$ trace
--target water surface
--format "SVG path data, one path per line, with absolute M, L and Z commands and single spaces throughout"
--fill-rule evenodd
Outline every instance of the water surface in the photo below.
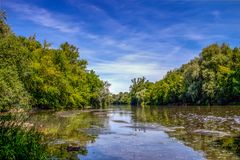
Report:
M 137 159 L 141 160 L 150 159 L 165 159 L 172 160 L 177 159 L 182 160 L 221 159 L 240 159 L 239 153 L 240 119 L 240 107 L 229 106 L 221 107 L 216 106 L 212 107 L 185 107 L 181 106 L 175 107 L 141 107 L 119 106 L 112 106 L 106 109 L 98 109 L 51 112 L 47 111 L 39 112 L 32 115 L 32 121 L 40 131 L 44 133 L 47 139 L 48 149 L 52 158 L 75 159 L 87 160 L 91 159 L 102 160 L 122 160 Z

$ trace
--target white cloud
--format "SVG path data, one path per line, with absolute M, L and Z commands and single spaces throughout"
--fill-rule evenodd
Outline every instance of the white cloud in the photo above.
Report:
M 93 66 L 92 67 L 100 74 L 103 79 L 108 81 L 112 84 L 111 88 L 110 88 L 113 93 L 116 93 L 122 91 L 128 91 L 129 86 L 132 78 L 145 76 L 148 80 L 155 81 L 161 79 L 166 73 L 170 68 L 163 67 L 161 66 L 157 63 L 158 59 L 154 57 L 140 53 L 141 54 L 131 54 L 123 56 L 115 60 L 111 61 L 104 61 L 97 63 Z

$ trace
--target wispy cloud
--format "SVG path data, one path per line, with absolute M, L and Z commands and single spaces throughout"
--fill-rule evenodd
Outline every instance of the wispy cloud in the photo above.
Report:
M 31 5 L 20 3 L 16 3 L 6 2 L 5 5 L 10 8 L 16 12 L 20 13 L 20 16 L 22 16 L 22 18 L 29 20 L 37 24 L 42 25 L 42 26 L 51 28 L 56 29 L 62 32 L 70 33 L 74 33 L 79 32 L 79 28 L 77 25 L 77 23 L 74 23 L 68 20 L 68 18 L 64 15 L 58 13 L 58 14 L 50 12 L 47 10 L 46 9 Z
M 111 33 L 116 32 L 124 32 L 126 28 L 126 26 L 125 26 L 118 21 L 118 20 L 114 18 L 105 10 L 98 6 L 93 3 L 86 1 L 82 3 L 79 3 L 79 0 L 67 0 L 69 4 L 76 8 L 80 11 L 86 14 L 86 16 L 90 22 L 90 20 L 94 21 L 93 23 L 103 31 L 107 31 Z M 110 31 L 114 31 L 112 32 Z

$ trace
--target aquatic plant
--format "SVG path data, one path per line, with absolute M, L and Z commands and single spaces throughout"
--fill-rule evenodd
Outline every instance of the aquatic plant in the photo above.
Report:
M 22 118 L 25 116 L 16 116 L 12 114 L 4 114 L 0 115 L 0 159 L 18 159 L 31 160 L 35 159 L 42 160 L 47 159 L 47 153 L 45 150 L 45 145 L 41 142 L 43 142 L 43 138 L 41 134 L 36 131 L 32 126 L 31 124 L 26 122 L 26 118 Z

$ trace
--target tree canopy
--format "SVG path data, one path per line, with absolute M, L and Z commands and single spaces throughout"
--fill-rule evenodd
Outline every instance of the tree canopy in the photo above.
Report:
M 87 61 L 79 58 L 78 48 L 66 42 L 61 44 L 59 48 L 52 48 L 50 44 L 46 41 L 42 44 L 36 40 L 36 35 L 28 37 L 18 36 L 11 32 L 6 22 L 6 17 L 4 12 L 0 12 L 0 90 L 1 88 L 0 97 L 0 110 L 7 110 L 12 107 L 25 107 L 34 106 L 44 108 L 67 108 L 91 106 L 99 106 L 107 104 L 109 91 L 108 89 L 109 85 L 102 81 L 94 71 L 87 69 Z

